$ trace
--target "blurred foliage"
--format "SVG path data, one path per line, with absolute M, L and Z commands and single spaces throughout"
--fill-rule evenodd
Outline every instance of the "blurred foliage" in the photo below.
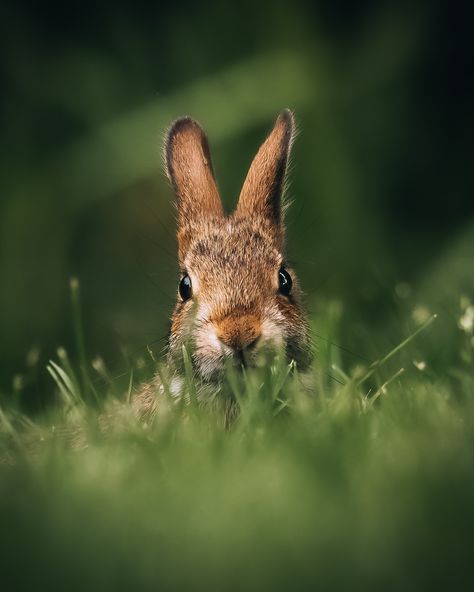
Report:
M 344 377 L 345 384 L 326 380 L 326 369 L 336 370 L 337 352 L 327 352 L 313 370 L 317 393 L 305 388 L 286 364 L 277 362 L 239 376 L 229 370 L 221 392 L 206 405 L 197 405 L 191 373 L 181 400 L 164 393 L 159 398 L 159 412 L 154 420 L 139 424 L 124 396 L 115 397 L 116 382 L 107 378 L 104 364 L 94 364 L 103 377 L 99 410 L 84 399 L 86 392 L 65 353 L 49 369 L 57 382 L 62 402 L 34 421 L 19 412 L 11 400 L 0 408 L 0 519 L 4 532 L 0 557 L 3 590 L 283 590 L 471 590 L 474 475 L 473 341 L 462 344 L 462 332 L 458 333 L 457 354 L 466 353 L 456 393 L 427 369 L 409 367 L 390 374 L 387 355 L 363 375 Z M 224 423 L 220 405 L 234 392 L 240 415 L 229 425 Z M 370 374 L 384 380 L 367 396 Z M 412 356 L 417 346 L 412 339 L 401 350 Z M 337 311 L 327 311 L 324 317 L 337 324 Z M 393 362 L 400 364 L 400 348 L 391 353 Z
M 149 345 L 161 350 L 175 291 L 176 272 L 172 196 L 161 170 L 161 136 L 174 117 L 188 113 L 199 120 L 208 131 L 222 194 L 230 209 L 252 157 L 281 107 L 295 109 L 301 132 L 295 145 L 290 195 L 295 200 L 288 216 L 290 257 L 295 260 L 311 311 L 319 315 L 329 299 L 344 312 L 337 336 L 315 326 L 324 349 L 325 338 L 339 341 L 348 364 L 355 365 L 359 356 L 372 359 L 387 351 L 416 325 L 411 314 L 421 307 L 440 313 L 440 322 L 424 345 L 426 357 L 441 370 L 449 368 L 453 358 L 452 333 L 462 293 L 473 298 L 474 229 L 471 172 L 472 103 L 469 18 L 448 2 L 363 2 L 280 0 L 267 4 L 244 1 L 236 3 L 116 3 L 104 1 L 72 3 L 3 1 L 0 8 L 0 115 L 2 123 L 0 229 L 0 380 L 5 389 L 19 373 L 27 404 L 41 400 L 36 391 L 48 377 L 44 365 L 61 343 L 74 352 L 68 285 L 72 274 L 81 280 L 87 355 L 104 354 L 114 373 L 129 368 L 129 358 Z

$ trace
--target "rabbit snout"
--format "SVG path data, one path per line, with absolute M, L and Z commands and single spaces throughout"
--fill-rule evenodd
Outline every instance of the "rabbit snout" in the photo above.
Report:
M 251 315 L 245 315 L 236 317 L 227 317 L 215 323 L 217 338 L 226 346 L 231 348 L 235 352 L 241 352 L 245 350 L 250 350 L 254 349 L 262 333 L 261 321 L 257 316 Z

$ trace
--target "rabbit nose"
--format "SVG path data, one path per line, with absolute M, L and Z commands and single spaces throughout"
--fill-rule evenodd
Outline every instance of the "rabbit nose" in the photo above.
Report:
M 227 346 L 233 349 L 236 354 L 241 355 L 244 350 L 249 351 L 255 347 L 261 335 L 261 324 L 258 318 L 252 315 L 247 315 L 237 318 L 228 317 L 216 324 L 217 335 L 220 341 Z

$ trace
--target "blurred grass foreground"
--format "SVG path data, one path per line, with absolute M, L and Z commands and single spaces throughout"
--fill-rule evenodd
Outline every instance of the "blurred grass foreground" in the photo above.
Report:
M 183 399 L 177 400 L 164 391 L 156 419 L 138 424 L 129 404 L 132 383 L 117 396 L 117 384 L 99 359 L 82 374 L 73 369 L 66 351 L 58 350 L 59 361 L 50 363 L 49 370 L 58 387 L 58 403 L 35 421 L 21 413 L 11 401 L 0 408 L 0 515 L 3 537 L 0 563 L 3 590 L 213 590 L 432 590 L 437 589 L 466 590 L 472 582 L 472 536 L 474 525 L 474 491 L 473 306 L 468 306 L 459 320 L 458 364 L 450 380 L 432 374 L 420 358 L 412 359 L 410 368 L 398 368 L 402 354 L 419 356 L 415 340 L 430 329 L 435 317 L 429 317 L 395 349 L 369 365 L 359 364 L 350 377 L 338 365 L 338 350 L 321 350 L 311 381 L 316 390 L 303 386 L 301 377 L 283 362 L 237 375 L 229 371 L 219 395 L 207 405 L 197 404 L 192 377 L 188 374 Z M 222 402 L 233 395 L 239 414 L 230 425 L 225 421 Z M 157 367 L 166 386 L 166 367 Z M 88 373 L 93 370 L 102 378 L 99 382 Z
M 462 5 L 424 0 L 397 3 L 282 0 L 270 4 L 250 2 L 113 3 L 100 0 L 70 3 L 6 0 L 0 4 L 0 176 L 0 590 L 402 590 L 472 590 L 474 518 L 474 201 L 472 197 L 472 20 Z M 156 421 L 140 425 L 130 412 L 131 391 L 158 370 L 167 375 L 159 363 L 177 283 L 172 195 L 160 168 L 161 136 L 174 117 L 188 114 L 199 120 L 208 133 L 220 188 L 227 208 L 232 206 L 253 155 L 279 110 L 294 108 L 300 132 L 294 146 L 287 220 L 289 251 L 306 294 L 316 354 L 310 381 L 278 362 L 243 377 L 229 375 L 213 405 L 197 406 L 191 375 L 182 402 L 163 401 Z M 227 397 L 236 399 L 237 418 L 228 425 L 220 408 Z

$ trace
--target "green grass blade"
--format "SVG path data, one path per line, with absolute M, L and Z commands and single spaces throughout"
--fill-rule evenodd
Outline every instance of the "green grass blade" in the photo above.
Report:
M 408 345 L 418 335 L 423 331 L 426 330 L 437 317 L 437 314 L 434 314 L 426 321 L 416 330 L 404 340 L 394 348 L 382 358 L 374 362 L 366 373 L 358 380 L 357 385 L 360 386 L 369 378 L 374 374 L 374 372 L 384 365 L 387 361 L 394 357 L 394 356 Z

